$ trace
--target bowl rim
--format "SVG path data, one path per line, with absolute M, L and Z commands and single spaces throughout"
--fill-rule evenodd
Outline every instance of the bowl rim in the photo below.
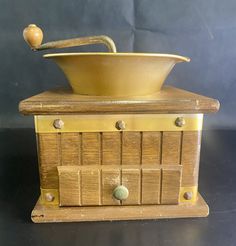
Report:
M 110 52 L 74 52 L 70 53 L 56 53 L 44 54 L 43 57 L 46 58 L 50 58 L 68 56 L 122 56 L 126 57 L 131 56 L 136 57 L 134 56 L 147 57 L 156 57 L 171 58 L 187 62 L 190 62 L 190 58 L 189 57 L 172 54 L 158 53 L 142 53 L 124 52 L 120 52 L 114 53 Z

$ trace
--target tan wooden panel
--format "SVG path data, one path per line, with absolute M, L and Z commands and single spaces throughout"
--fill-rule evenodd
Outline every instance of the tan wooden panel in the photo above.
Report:
M 183 165 L 182 178 L 182 186 L 186 187 L 190 186 L 194 186 L 198 184 L 198 179 L 199 159 L 200 155 L 201 137 L 201 131 L 190 131 L 188 132 L 183 132 L 182 147 L 182 151 L 181 164 Z
M 102 195 L 101 193 L 102 199 L 102 204 L 105 205 L 119 205 L 120 203 L 121 202 L 113 198 L 113 191 L 119 184 L 120 186 L 120 170 L 118 169 L 114 169 L 114 168 L 112 169 L 103 169 L 102 172 Z
M 95 165 L 100 164 L 100 151 L 101 147 L 100 142 L 100 133 L 82 133 L 82 164 L 85 165 Z
M 180 162 L 181 144 L 181 137 L 182 133 L 180 132 L 163 132 L 162 147 L 162 164 L 174 164 L 178 165 Z
M 140 197 L 141 193 L 140 188 L 140 169 L 122 169 L 122 182 L 121 182 L 129 191 L 129 195 L 127 199 L 123 201 L 122 202 L 123 205 L 140 204 Z
M 163 168 L 162 171 L 162 183 L 161 200 L 161 204 L 177 204 L 178 202 L 180 188 L 181 180 L 181 166 L 176 166 L 176 168 Z
M 59 182 L 60 206 L 76 206 L 80 205 L 80 177 L 78 168 L 60 166 L 58 168 Z
M 160 202 L 160 169 L 142 169 L 142 204 L 159 204 Z
M 40 176 L 41 188 L 46 188 L 50 189 L 54 188 L 58 188 L 58 183 L 57 166 L 60 165 L 60 159 L 59 155 L 60 147 L 59 142 L 60 144 L 60 135 L 56 134 L 38 134 L 38 150 L 39 164 Z
M 140 165 L 141 161 L 140 159 L 141 155 L 141 133 L 139 132 L 123 132 L 122 139 L 122 164 L 127 165 Z
M 81 205 L 100 205 L 100 170 L 96 169 L 84 169 L 86 170 L 81 170 L 81 177 L 80 175 L 81 181 Z
M 154 164 L 160 164 L 160 144 L 161 136 L 160 132 L 142 132 L 142 164 L 149 164 L 147 165 Z
M 81 138 L 79 133 L 61 133 L 61 161 L 62 161 L 61 165 L 79 165 L 80 163 L 80 148 L 81 148 L 80 144 Z
M 119 132 L 103 132 L 102 135 L 102 164 L 107 165 L 119 165 L 121 161 L 120 159 L 121 157 L 121 133 Z

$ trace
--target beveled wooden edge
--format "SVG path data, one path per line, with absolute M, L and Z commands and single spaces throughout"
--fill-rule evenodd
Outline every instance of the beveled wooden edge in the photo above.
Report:
M 199 95 L 188 91 L 169 86 L 165 86 L 160 93 L 165 93 L 165 95 L 162 99 L 158 98 L 158 93 L 149 96 L 145 96 L 124 98 L 116 98 L 76 95 L 71 93 L 69 89 L 62 88 L 42 93 L 24 100 L 19 103 L 19 110 L 22 114 L 29 115 L 62 114 L 77 114 L 112 113 L 116 114 L 121 113 L 140 113 L 144 114 L 149 113 L 174 113 L 213 113 L 218 111 L 220 107 L 220 104 L 218 100 Z M 50 99 L 45 99 L 47 94 L 58 96 L 54 101 Z M 182 94 L 179 98 L 171 98 L 171 93 L 175 93 Z M 185 99 L 183 93 L 187 95 Z M 70 99 L 67 98 L 71 95 Z
M 72 222 L 95 221 L 102 221 L 125 220 L 133 220 L 154 219 L 177 218 L 202 217 L 208 216 L 209 212 L 209 208 L 208 206 L 200 194 L 198 192 L 198 198 L 197 202 L 193 205 L 189 204 L 169 205 L 153 205 L 131 206 L 110 206 L 72 207 L 44 206 L 46 205 L 40 205 L 40 201 L 37 202 L 32 212 L 31 217 L 32 221 L 36 223 L 61 222 Z

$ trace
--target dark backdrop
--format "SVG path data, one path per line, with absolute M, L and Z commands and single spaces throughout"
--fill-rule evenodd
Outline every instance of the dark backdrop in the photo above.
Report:
M 55 64 L 42 58 L 44 52 L 32 53 L 25 43 L 22 37 L 22 31 L 29 23 L 37 23 L 44 31 L 44 41 L 54 40 L 89 35 L 103 34 L 111 36 L 117 44 L 118 51 L 153 52 L 175 53 L 188 56 L 192 59 L 191 63 L 178 64 L 168 78 L 166 83 L 219 99 L 221 103 L 221 111 L 216 115 L 207 116 L 205 123 L 205 129 L 214 128 L 234 128 L 236 124 L 235 106 L 236 78 L 236 0 L 230 0 L 140 0 L 50 0 L 9 0 L 0 0 L 0 86 L 0 127 L 33 127 L 32 117 L 23 117 L 18 112 L 18 101 L 48 89 L 67 84 L 65 77 Z M 99 46 L 95 47 L 89 47 L 66 49 L 69 51 L 104 50 L 104 47 Z

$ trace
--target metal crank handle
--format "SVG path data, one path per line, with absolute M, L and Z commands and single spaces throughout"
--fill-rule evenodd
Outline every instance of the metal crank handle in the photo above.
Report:
M 32 50 L 36 51 L 48 49 L 63 48 L 79 46 L 85 45 L 98 44 L 104 44 L 108 48 L 109 52 L 116 53 L 116 47 L 114 41 L 109 37 L 104 35 L 98 36 L 93 36 L 76 38 L 49 42 L 42 44 L 43 37 L 43 33 L 41 29 L 34 24 L 30 24 L 29 26 L 24 29 L 23 34 L 24 39 L 31 48 Z

